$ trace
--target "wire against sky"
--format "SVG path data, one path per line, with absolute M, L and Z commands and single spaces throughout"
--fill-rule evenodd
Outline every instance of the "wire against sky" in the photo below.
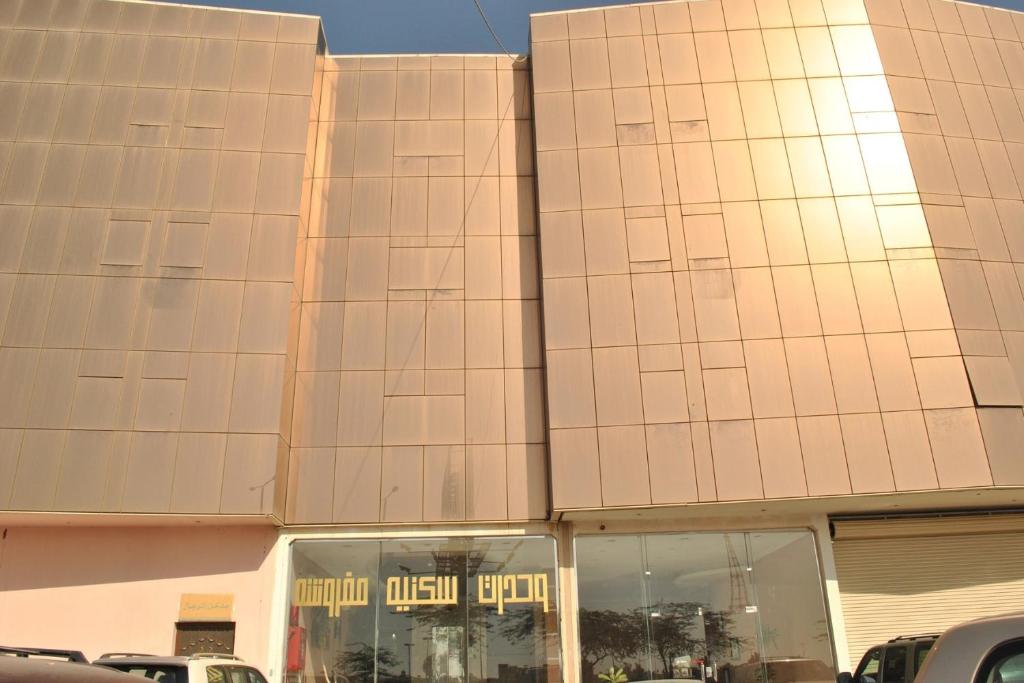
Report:
M 507 54 L 525 54 L 529 49 L 529 14 L 622 4 L 630 0 L 475 0 L 472 9 L 466 0 L 162 0 L 190 4 L 303 13 L 322 17 L 329 46 L 333 54 L 416 53 L 475 53 L 497 51 L 490 46 L 496 45 Z M 1024 11 L 1024 0 L 981 0 L 986 4 Z M 481 17 L 485 22 L 488 34 L 477 30 Z
M 499 37 L 488 19 L 479 1 L 480 0 L 472 0 L 487 29 L 496 43 L 500 48 L 510 59 L 514 59 L 509 51 Z

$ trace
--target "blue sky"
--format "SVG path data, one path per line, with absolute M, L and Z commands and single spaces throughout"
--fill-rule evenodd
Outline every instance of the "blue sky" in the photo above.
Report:
M 194 0 L 175 0 L 195 4 L 280 11 L 320 15 L 323 19 L 330 51 L 334 54 L 386 53 L 495 52 L 499 51 L 480 18 L 471 0 Z M 499 36 L 510 51 L 524 53 L 527 49 L 528 14 L 538 12 L 623 3 L 628 0 L 479 0 Z M 1024 10 L 1024 0 L 986 0 L 986 4 Z

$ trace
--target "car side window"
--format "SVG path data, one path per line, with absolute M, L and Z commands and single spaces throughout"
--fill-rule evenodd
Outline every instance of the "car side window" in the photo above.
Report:
M 906 683 L 907 657 L 907 647 L 903 646 L 894 646 L 886 649 L 882 665 L 882 670 L 881 683 Z
M 914 654 L 914 660 L 913 675 L 916 676 L 934 643 L 933 639 L 928 641 L 920 642 L 915 645 Z
M 206 668 L 207 683 L 226 683 L 225 672 L 218 667 L 211 666 Z
M 975 678 L 976 683 L 1024 683 L 1024 638 L 1005 642 L 996 647 L 986 658 L 980 667 Z
M 255 669 L 251 668 L 245 668 L 248 675 L 248 683 L 267 683 L 266 679 L 264 678 L 260 672 Z
M 855 683 L 871 683 L 868 681 L 864 681 L 864 676 L 877 683 L 881 660 L 882 648 L 876 648 L 868 652 L 863 658 L 855 674 L 854 679 Z
M 228 679 L 228 683 L 249 683 L 248 667 L 232 666 L 228 666 L 224 668 L 227 670 Z

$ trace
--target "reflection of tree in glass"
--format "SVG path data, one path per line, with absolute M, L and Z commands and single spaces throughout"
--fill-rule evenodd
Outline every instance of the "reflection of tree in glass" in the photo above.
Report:
M 747 644 L 746 639 L 732 633 L 733 621 L 731 614 L 726 611 L 719 611 L 709 610 L 705 608 L 703 612 L 704 627 L 706 644 L 706 655 L 710 658 L 731 658 L 738 649 Z
M 483 560 L 482 553 L 470 551 L 435 551 L 431 553 L 433 568 L 429 571 L 411 572 L 415 575 L 429 575 L 458 577 L 458 598 L 457 605 L 419 605 L 409 613 L 419 623 L 430 626 L 467 627 L 466 608 L 469 612 L 469 625 L 475 624 L 479 619 L 482 611 L 479 605 L 468 604 L 467 595 L 471 578 L 475 576 Z
M 674 678 L 673 662 L 678 658 L 687 656 L 691 659 L 727 657 L 739 646 L 743 644 L 743 639 L 732 633 L 733 623 L 729 613 L 711 610 L 696 602 L 675 602 L 659 601 L 647 609 L 637 608 L 627 611 L 579 609 L 579 618 L 583 680 L 592 683 L 597 681 L 596 668 L 606 660 L 625 669 L 631 679 L 663 677 Z M 660 672 L 647 672 L 640 663 L 630 661 L 647 652 L 649 646 L 652 657 L 660 664 Z
M 522 683 L 547 679 L 544 656 L 550 634 L 539 604 L 523 605 L 506 605 L 504 614 L 499 616 L 493 605 L 481 605 L 477 594 L 477 578 L 479 574 L 499 575 L 515 572 L 508 563 L 521 543 L 495 557 L 486 546 L 481 548 L 431 551 L 429 564 L 406 562 L 414 568 L 393 561 L 399 570 L 411 576 L 455 576 L 459 580 L 457 605 L 418 605 L 396 616 L 407 619 L 410 642 L 423 643 L 429 651 L 436 628 L 456 629 L 462 640 L 460 648 L 467 681 L 501 681 Z M 428 680 L 433 677 L 433 657 L 428 654 L 421 663 L 419 659 L 410 665 L 417 673 L 421 670 Z M 411 670 L 403 683 L 419 680 L 419 674 L 413 677 Z M 385 590 L 383 572 L 380 590 Z
M 534 651 L 540 652 L 544 645 L 544 641 L 548 634 L 543 623 L 543 617 L 537 616 L 541 613 L 539 605 L 532 605 L 527 607 L 518 606 L 512 609 L 506 608 L 506 612 L 497 622 L 497 631 L 502 637 L 510 642 L 521 643 L 531 640 Z M 495 625 L 494 621 L 488 621 L 487 626 L 489 628 Z
M 364 683 L 374 680 L 375 668 L 379 678 L 387 678 L 393 675 L 387 668 L 399 665 L 398 660 L 389 649 L 382 647 L 377 648 L 375 657 L 373 645 L 363 643 L 359 643 L 356 649 L 340 653 L 336 657 L 332 672 L 338 679 L 352 683 Z
M 581 608 L 579 612 L 579 625 L 581 648 L 581 663 L 583 680 L 592 683 L 597 682 L 596 671 L 597 665 L 607 659 L 618 664 L 621 668 L 625 668 L 626 661 L 636 656 L 645 645 L 646 631 L 642 618 L 636 619 L 638 611 L 622 612 L 611 610 L 589 610 Z
M 651 608 L 650 635 L 652 655 L 660 660 L 663 670 L 671 679 L 673 670 L 673 662 L 677 657 L 689 655 L 692 659 L 704 654 L 705 642 L 698 637 L 693 637 L 694 627 L 698 624 L 700 604 L 689 602 L 680 603 L 672 602 L 659 602 Z M 641 617 L 643 611 L 635 610 Z
M 486 549 L 464 552 L 434 552 L 433 557 L 437 575 L 459 576 L 459 607 L 447 606 L 420 606 L 410 613 L 418 623 L 429 626 L 459 626 L 468 628 L 468 648 L 475 649 L 496 623 L 487 617 L 492 610 L 478 602 L 479 596 L 470 599 L 479 573 L 500 572 L 505 564 L 486 560 L 487 554 Z M 535 638 L 538 644 L 542 642 L 545 635 L 542 629 L 536 629 L 535 609 L 510 609 L 506 607 L 506 611 L 499 622 L 498 633 L 513 642 L 520 642 L 529 638 Z
M 545 679 L 543 656 L 546 638 L 549 634 L 541 617 L 540 606 L 515 606 L 507 609 L 500 617 L 494 608 L 478 604 L 462 595 L 459 600 L 468 603 L 457 609 L 434 606 L 421 606 L 409 613 L 418 623 L 429 628 L 440 626 L 464 627 L 467 652 L 467 673 L 471 680 L 495 680 L 492 673 L 490 679 L 483 666 L 487 660 L 485 653 L 489 651 L 504 651 L 504 661 L 498 665 L 498 678 L 504 681 L 537 681 Z M 514 654 L 501 646 L 496 639 L 503 639 L 506 643 L 519 645 Z M 511 663 L 517 660 L 522 663 Z

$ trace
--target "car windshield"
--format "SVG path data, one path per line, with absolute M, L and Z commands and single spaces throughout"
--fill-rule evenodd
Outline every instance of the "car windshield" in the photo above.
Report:
M 117 670 L 163 683 L 188 683 L 187 668 L 182 666 L 169 665 L 126 663 L 103 664 L 103 665 Z

